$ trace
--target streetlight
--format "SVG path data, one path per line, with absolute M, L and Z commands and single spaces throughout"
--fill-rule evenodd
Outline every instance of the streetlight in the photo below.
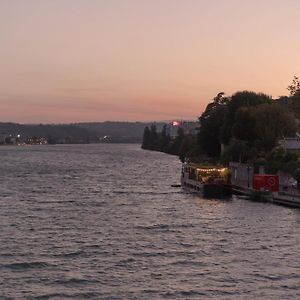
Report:
M 248 164 L 247 168 L 248 182 L 248 188 L 250 188 L 250 172 L 251 168 Z

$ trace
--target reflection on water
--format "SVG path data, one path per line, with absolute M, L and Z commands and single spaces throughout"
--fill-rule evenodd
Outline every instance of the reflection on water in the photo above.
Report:
M 136 145 L 63 145 L 59 146 L 15 147 L 0 147 L 1 158 L 0 171 L 0 261 L 1 299 L 219 299 L 300 299 L 300 251 L 299 241 L 300 211 L 263 203 L 258 203 L 237 199 L 227 200 L 205 200 L 170 186 L 179 182 L 180 164 L 177 158 L 160 153 L 143 151 Z

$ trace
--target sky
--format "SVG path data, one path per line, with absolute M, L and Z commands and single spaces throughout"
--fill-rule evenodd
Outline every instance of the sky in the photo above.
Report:
M 274 97 L 288 94 L 287 87 L 295 75 L 299 75 L 300 57 L 299 19 L 300 0 L 70 0 L 0 0 L 0 121 L 27 123 L 61 123 L 114 120 L 127 121 L 145 121 L 183 119 L 194 120 L 203 112 L 206 106 L 217 93 L 224 92 L 228 95 L 241 90 L 263 92 Z

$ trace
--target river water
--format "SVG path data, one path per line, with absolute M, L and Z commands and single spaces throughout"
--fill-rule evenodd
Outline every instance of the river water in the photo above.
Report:
M 118 145 L 101 144 L 97 145 L 69 145 L 14 147 L 0 147 L 0 299 L 300 299 L 300 210 L 238 199 L 226 200 L 206 200 L 170 186 L 179 183 L 180 163 L 176 157 L 154 152 L 140 150 L 138 145 Z

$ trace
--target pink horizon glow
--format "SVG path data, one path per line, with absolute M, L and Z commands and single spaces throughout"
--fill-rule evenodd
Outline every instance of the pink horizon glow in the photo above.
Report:
M 228 95 L 240 90 L 250 90 L 265 93 L 275 97 L 288 94 L 286 88 L 291 82 L 294 75 L 299 75 L 300 55 L 300 41 L 298 37 L 300 2 L 295 0 L 254 0 L 250 1 L 230 0 L 111 0 L 107 1 L 65 0 L 42 1 L 36 0 L 2 0 L 0 4 L 0 55 L 1 59 L 0 80 L 0 120 L 25 123 L 62 123 L 115 120 L 122 121 L 143 121 L 185 119 L 193 120 L 199 116 L 209 101 L 219 92 L 224 92 Z

